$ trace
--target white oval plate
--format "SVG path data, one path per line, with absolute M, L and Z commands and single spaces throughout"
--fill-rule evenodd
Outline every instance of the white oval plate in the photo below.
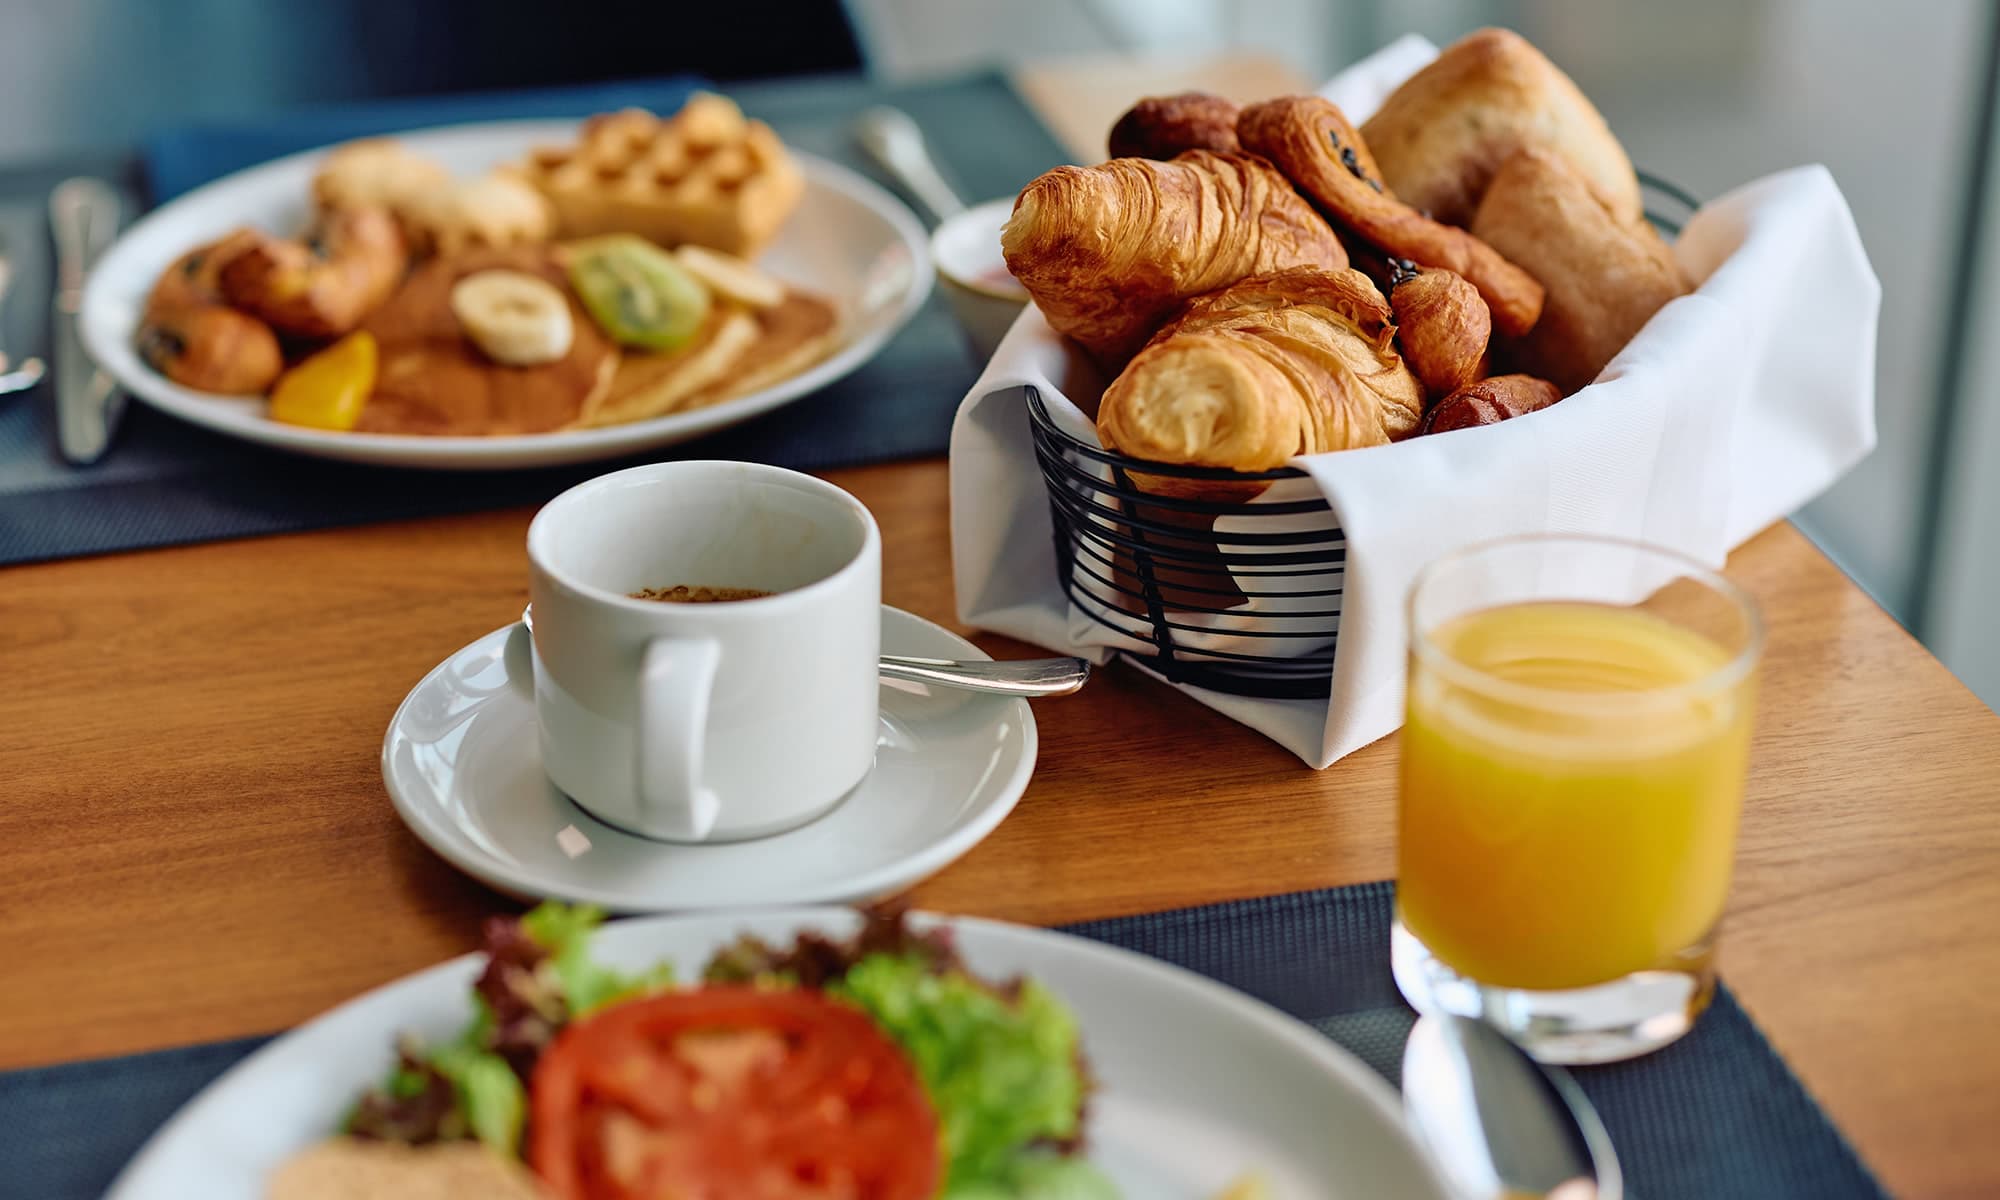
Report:
M 598 821 L 551 785 L 541 765 L 525 629 L 517 625 L 489 634 L 445 660 L 414 688 L 393 717 L 381 752 L 385 782 L 399 816 L 431 849 L 469 875 L 512 896 L 589 902 L 623 913 L 874 900 L 893 894 L 940 870 L 979 843 L 1010 813 L 1032 775 L 1037 749 L 1036 721 L 1025 700 L 952 691 L 897 681 L 884 681 L 876 765 L 862 783 L 827 815 L 780 835 L 732 843 L 689 845 L 652 841 Z M 984 660 L 989 657 L 963 639 L 910 613 L 882 609 L 882 652 L 941 659 Z
M 991 978 L 1032 975 L 1074 1009 L 1100 1090 L 1090 1103 L 1089 1157 L 1119 1185 L 1125 1200 L 1208 1200 L 1240 1172 L 1264 1172 L 1275 1200 L 1443 1200 L 1448 1195 L 1406 1130 L 1394 1092 L 1358 1060 L 1300 1022 L 1215 982 L 1135 953 L 1058 933 L 968 918 L 941 918 L 951 924 L 970 967 Z M 265 1176 L 281 1161 L 334 1130 L 357 1095 L 383 1077 L 399 1030 L 440 1042 L 458 1033 L 470 1014 L 469 990 L 481 964 L 471 954 L 370 992 L 260 1049 L 197 1096 L 145 1146 L 108 1193 L 112 1200 L 256 1200 Z M 665 960 L 692 975 L 718 947 L 745 931 L 781 941 L 808 927 L 843 936 L 854 928 L 854 916 L 844 910 L 794 910 L 638 919 L 610 924 L 597 937 L 598 952 L 607 963 L 634 970 Z
M 925 232 L 906 207 L 868 179 L 826 160 L 794 151 L 806 179 L 804 199 L 759 262 L 787 281 L 831 298 L 842 314 L 842 343 L 836 352 L 813 367 L 772 387 L 710 407 L 599 429 L 488 437 L 436 437 L 320 431 L 269 420 L 261 397 L 229 397 L 183 388 L 143 364 L 132 345 L 144 301 L 161 271 L 184 252 L 246 223 L 277 232 L 296 230 L 307 221 L 310 182 L 324 149 L 292 155 L 218 179 L 163 206 L 129 227 L 100 260 L 87 282 L 81 314 L 81 333 L 89 352 L 123 387 L 154 407 L 214 431 L 295 452 L 336 459 L 434 469 L 489 469 L 560 465 L 615 457 L 690 439 L 777 408 L 847 375 L 875 355 L 925 301 L 933 282 Z M 577 121 L 514 121 L 455 126 L 397 135 L 412 149 L 465 176 L 519 158 L 534 146 L 572 141 Z

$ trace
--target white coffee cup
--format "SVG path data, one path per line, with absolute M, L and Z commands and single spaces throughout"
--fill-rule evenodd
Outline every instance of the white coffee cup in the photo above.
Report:
M 880 536 L 868 509 L 838 487 L 793 471 L 737 462 L 689 461 L 640 466 L 593 479 L 559 495 L 538 513 L 529 529 L 535 692 L 542 757 L 550 780 L 576 803 L 607 823 L 653 838 L 683 842 L 742 840 L 793 829 L 834 807 L 871 769 L 878 733 L 878 666 L 880 631 Z M 679 603 L 633 598 L 631 592 L 676 586 L 759 589 L 774 594 L 736 602 Z

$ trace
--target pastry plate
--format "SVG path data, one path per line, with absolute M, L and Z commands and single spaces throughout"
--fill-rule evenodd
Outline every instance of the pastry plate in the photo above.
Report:
M 1447 1193 L 1407 1132 L 1394 1091 L 1365 1065 L 1302 1023 L 1215 982 L 1135 953 L 1059 933 L 974 919 L 918 917 L 949 922 L 969 967 L 990 978 L 1033 976 L 1075 1011 L 1098 1090 L 1088 1104 L 1088 1155 L 1117 1185 L 1124 1200 L 1212 1200 L 1229 1181 L 1250 1170 L 1263 1173 L 1275 1200 L 1445 1200 Z M 357 1095 L 383 1077 L 397 1032 L 410 1031 L 433 1043 L 449 1040 L 466 1022 L 478 958 L 467 956 L 405 978 L 354 1000 L 256 1052 L 197 1096 L 150 1141 L 110 1190 L 111 1200 L 156 1200 L 194 1196 L 210 1200 L 255 1200 L 275 1165 L 334 1131 Z M 855 926 L 846 910 L 806 909 L 646 918 L 613 923 L 597 934 L 596 954 L 611 965 L 635 970 L 668 960 L 685 976 L 738 934 L 749 932 L 780 943 L 806 928 L 845 937 Z
M 541 767 L 526 629 L 518 624 L 489 634 L 449 657 L 415 687 L 393 717 L 381 754 L 385 781 L 399 816 L 433 851 L 480 881 L 514 896 L 588 902 L 625 912 L 872 900 L 891 895 L 940 870 L 982 840 L 1013 808 L 1030 778 L 1036 757 L 1037 725 L 1026 701 L 886 680 L 881 686 L 877 758 L 870 775 L 831 812 L 798 829 L 748 841 L 687 846 L 650 840 L 599 822 L 552 786 Z M 882 652 L 943 659 L 984 660 L 974 645 L 921 618 L 886 606 L 882 611 Z
M 793 150 L 807 182 L 803 199 L 759 263 L 789 283 L 831 298 L 841 313 L 843 339 L 833 354 L 807 370 L 760 391 L 705 408 L 610 427 L 539 434 L 480 437 L 436 437 L 320 431 L 269 420 L 262 397 L 229 397 L 182 388 L 145 365 L 132 346 L 144 302 L 161 271 L 186 251 L 246 223 L 276 232 L 293 232 L 308 220 L 310 182 L 325 149 L 302 152 L 236 173 L 180 197 L 130 226 L 106 253 L 87 281 L 80 326 L 89 353 L 131 393 L 152 406 L 209 430 L 286 450 L 328 458 L 420 468 L 473 470 L 560 465 L 613 458 L 698 437 L 790 403 L 854 371 L 874 356 L 922 305 L 933 285 L 926 233 L 907 208 L 876 184 L 837 164 Z M 574 141 L 579 127 L 576 121 L 513 121 L 454 126 L 397 135 L 408 147 L 465 177 L 522 157 L 534 146 Z

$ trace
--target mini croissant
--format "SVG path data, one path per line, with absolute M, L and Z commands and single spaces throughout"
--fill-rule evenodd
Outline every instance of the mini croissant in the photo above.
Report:
M 1153 462 L 1258 471 L 1277 468 L 1296 455 L 1383 444 L 1413 434 L 1423 413 L 1424 390 L 1396 352 L 1390 305 L 1360 271 L 1295 271 L 1250 278 L 1195 300 L 1130 362 L 1104 393 L 1098 419 L 1099 438 L 1110 448 Z
M 1120 364 L 1188 299 L 1248 276 L 1296 267 L 1345 268 L 1347 255 L 1330 227 L 1269 162 L 1253 157 L 1191 150 L 1168 163 L 1136 158 L 1115 159 L 1096 167 L 1059 166 L 1031 182 L 1021 193 L 1001 236 L 1007 267 L 1032 296 L 1053 329 L 1078 341 L 1103 363 Z

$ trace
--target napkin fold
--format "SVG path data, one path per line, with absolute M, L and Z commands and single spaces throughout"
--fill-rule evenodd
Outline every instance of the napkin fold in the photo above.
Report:
M 1874 344 L 1881 292 L 1845 201 L 1826 168 L 1807 165 L 1749 183 L 1702 207 L 1685 226 L 1673 251 L 1699 289 L 1663 308 L 1591 385 L 1546 411 L 1488 427 L 1294 460 L 1333 509 L 1346 540 L 1344 596 L 1328 701 L 1266 701 L 1175 684 L 1203 703 L 1268 735 L 1319 768 L 1391 732 L 1401 723 L 1406 640 L 1402 600 L 1421 566 L 1464 545 L 1534 531 L 1612 534 L 1670 547 L 1718 567 L 1732 548 L 1819 494 L 1874 447 Z M 1022 388 L 1036 387 L 1057 424 L 1091 445 L 1095 428 L 1067 395 L 1094 395 L 1101 384 L 1031 305 L 1014 326 L 959 409 L 951 444 L 951 517 L 958 616 L 968 624 L 1100 661 L 1132 643 L 1073 609 L 1058 578 L 1048 498 L 1033 452 Z M 1428 42 L 1407 37 L 1350 69 L 1322 89 L 1358 121 L 1437 51 Z
M 555 88 L 412 97 L 289 110 L 237 121 L 204 123 L 159 130 L 144 140 L 141 153 L 149 195 L 157 205 L 214 179 L 277 157 L 351 139 L 468 122 L 523 119 L 579 118 L 628 106 L 664 113 L 675 112 L 704 81 L 690 75 Z

